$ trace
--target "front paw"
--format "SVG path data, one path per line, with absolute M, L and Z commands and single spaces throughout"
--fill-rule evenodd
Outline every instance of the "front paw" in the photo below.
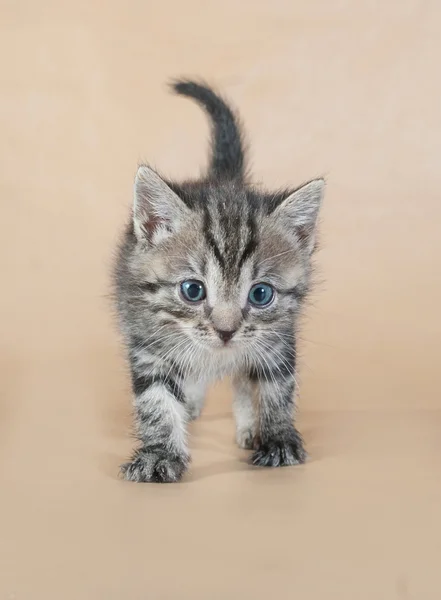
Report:
M 280 435 L 275 436 L 264 441 L 258 442 L 257 448 L 251 458 L 252 465 L 267 467 L 279 467 L 296 465 L 304 463 L 307 458 L 307 454 L 304 448 L 302 439 L 299 433 L 293 427 L 293 429 Z
M 238 429 L 236 432 L 236 439 L 237 443 L 240 448 L 249 450 L 255 448 L 255 433 L 249 428 L 245 429 Z
M 131 461 L 121 465 L 121 473 L 125 480 L 136 482 L 145 482 L 168 483 L 178 482 L 180 480 L 187 469 L 190 461 L 188 455 L 171 453 L 166 450 L 150 449 L 146 446 L 135 451 Z

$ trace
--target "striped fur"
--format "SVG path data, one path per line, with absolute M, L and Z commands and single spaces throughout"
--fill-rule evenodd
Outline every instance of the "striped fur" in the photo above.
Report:
M 243 142 L 237 118 L 227 104 L 206 85 L 181 80 L 173 85 L 177 93 L 192 97 L 208 112 L 213 126 L 212 153 L 207 173 L 201 180 L 179 183 L 167 181 L 147 166 L 140 166 L 135 181 L 133 214 L 121 244 L 115 268 L 115 290 L 120 323 L 127 344 L 132 374 L 136 428 L 140 446 L 130 461 L 121 468 L 127 480 L 169 482 L 178 481 L 187 469 L 190 460 L 186 437 L 186 423 L 200 415 L 207 384 L 228 374 L 233 377 L 236 394 L 234 405 L 239 445 L 253 450 L 251 463 L 263 466 L 283 466 L 301 463 L 306 459 L 301 438 L 293 424 L 296 347 L 295 331 L 298 313 L 309 287 L 311 254 L 314 248 L 314 234 L 324 186 L 323 180 L 314 180 L 294 190 L 270 193 L 253 186 L 246 175 Z M 248 301 L 249 289 L 257 282 L 269 283 L 275 290 L 274 301 L 267 308 L 257 308 Z M 180 283 L 189 279 L 201 281 L 207 291 L 203 302 L 193 304 L 181 298 Z M 217 332 L 236 332 L 226 344 Z

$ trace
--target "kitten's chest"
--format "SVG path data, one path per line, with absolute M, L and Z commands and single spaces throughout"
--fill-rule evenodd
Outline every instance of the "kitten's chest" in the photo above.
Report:
M 208 353 L 199 360 L 194 362 L 192 366 L 191 373 L 192 377 L 200 381 L 208 384 L 233 375 L 243 369 L 243 360 L 235 354 L 226 352 L 221 352 L 217 353 Z

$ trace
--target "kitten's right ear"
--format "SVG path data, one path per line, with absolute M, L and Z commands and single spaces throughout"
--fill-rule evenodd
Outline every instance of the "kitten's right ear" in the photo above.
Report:
M 274 210 L 273 215 L 283 223 L 286 228 L 296 233 L 297 236 L 309 253 L 313 252 L 315 241 L 315 233 L 318 215 L 323 197 L 325 185 L 325 180 L 321 178 L 310 181 L 293 192 Z
M 142 165 L 138 170 L 135 178 L 134 191 L 133 220 L 135 235 L 139 241 L 147 241 L 154 245 L 176 231 L 182 221 L 188 214 L 189 210 L 183 202 L 159 175 L 149 167 Z

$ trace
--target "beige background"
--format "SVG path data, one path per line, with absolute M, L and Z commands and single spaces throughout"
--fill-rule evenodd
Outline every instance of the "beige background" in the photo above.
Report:
M 441 118 L 440 97 L 441 7 L 436 0 L 343 1 L 243 0 L 164 2 L 102 0 L 69 2 L 0 1 L 0 142 L 2 330 L 0 346 L 0 600 L 195 600 L 287 598 L 306 600 L 439 600 L 441 593 L 441 419 L 440 318 Z M 317 258 L 321 281 L 303 328 L 300 407 L 300 424 L 313 459 L 305 467 L 272 471 L 252 470 L 234 444 L 229 389 L 224 386 L 213 392 L 202 420 L 192 426 L 193 467 L 185 482 L 176 486 L 130 485 L 117 480 L 117 467 L 131 449 L 129 386 L 107 299 L 110 256 L 130 204 L 133 175 L 138 161 L 147 158 L 172 177 L 195 174 L 206 158 L 207 123 L 192 103 L 168 95 L 163 84 L 175 75 L 201 75 L 219 86 L 242 111 L 251 143 L 255 178 L 271 185 L 295 184 L 324 172 L 329 182 L 322 218 L 322 250 Z

